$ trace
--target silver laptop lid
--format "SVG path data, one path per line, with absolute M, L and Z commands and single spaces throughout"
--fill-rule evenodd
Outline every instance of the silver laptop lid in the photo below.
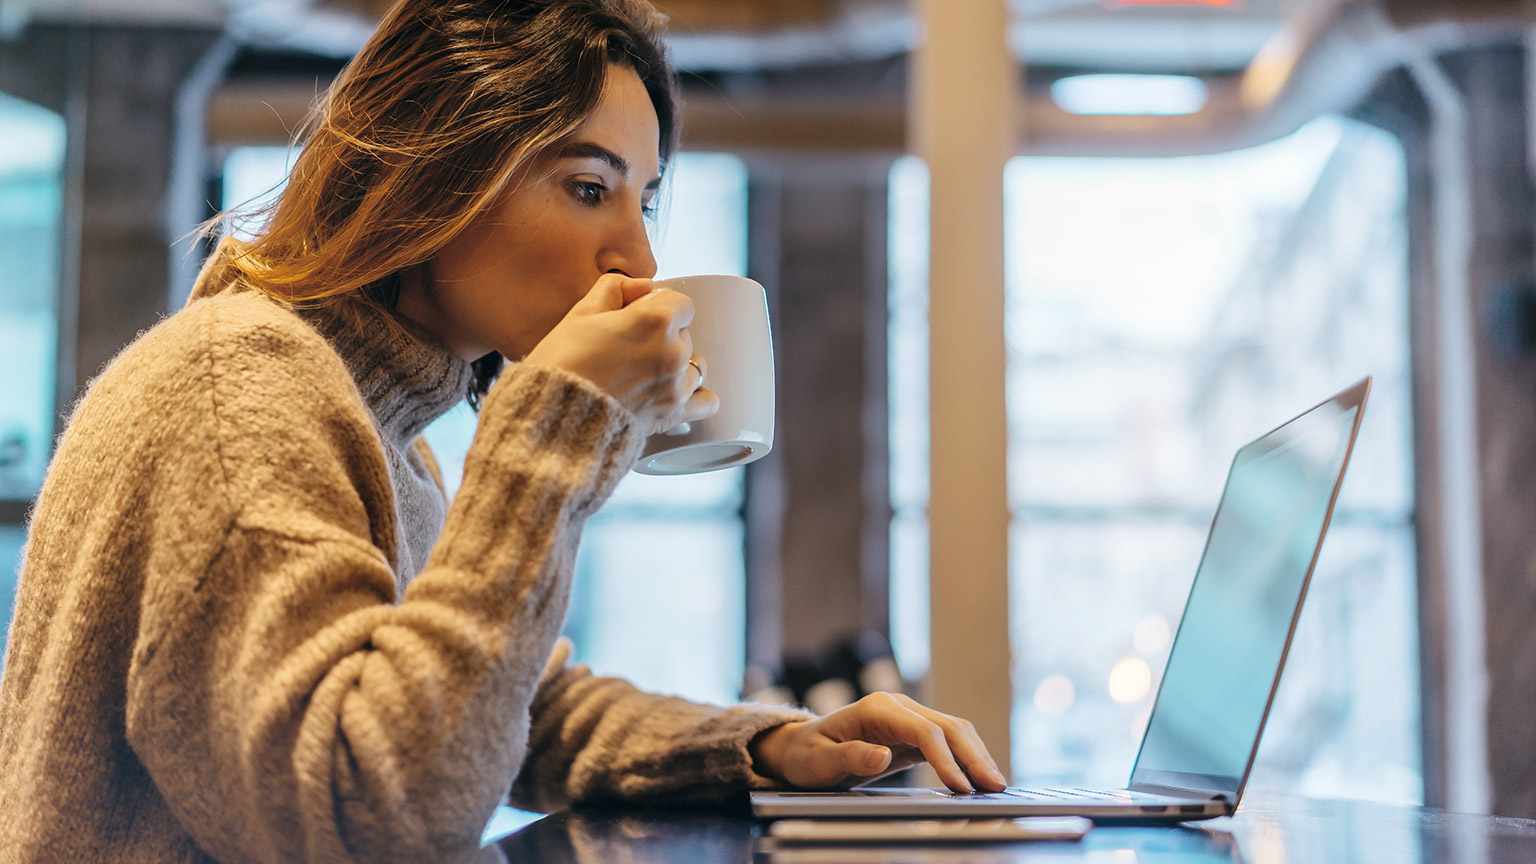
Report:
M 1235 806 L 1252 765 L 1308 585 L 1349 460 L 1371 383 L 1368 377 L 1239 450 L 1235 456 L 1185 608 L 1131 778 L 1131 788 L 1179 789 L 1204 796 L 1223 796 Z

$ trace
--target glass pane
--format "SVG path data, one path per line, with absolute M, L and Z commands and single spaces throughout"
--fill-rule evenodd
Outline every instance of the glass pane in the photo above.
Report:
M 25 530 L 20 526 L 0 526 L 0 657 L 3 657 L 9 630 L 9 624 L 14 607 L 14 600 L 22 550 L 25 540 Z
M 1015 579 L 1010 587 L 1015 651 L 1014 768 L 1025 776 L 1114 785 L 1126 782 L 1182 609 L 1209 524 L 1194 518 L 1160 517 L 1051 520 L 1046 513 L 1033 518 L 1015 519 L 1010 538 L 1013 571 L 1025 574 L 1054 574 L 1052 578 Z M 1109 679 L 1116 671 L 1129 688 L 1116 691 L 1126 702 L 1111 697 Z
M 1007 176 L 1009 272 L 1008 316 L 1011 501 L 1015 517 L 1010 573 L 1015 654 L 1015 768 L 1101 784 L 1126 781 L 1167 652 L 1163 635 L 1176 626 L 1233 451 L 1366 373 L 1376 376 L 1375 390 L 1255 769 L 1255 780 L 1293 793 L 1418 801 L 1417 661 L 1403 160 L 1396 142 L 1378 131 L 1325 118 L 1276 143 L 1236 153 L 1185 159 L 1026 159 L 1013 162 Z
M 227 156 L 223 167 L 222 188 L 223 198 L 221 209 L 227 210 L 238 207 L 244 213 L 270 204 L 286 184 L 288 172 L 298 154 L 298 149 L 285 146 L 254 146 L 234 148 Z M 260 227 L 265 220 L 237 217 L 228 230 L 235 236 L 249 239 Z
M 47 465 L 54 428 L 57 328 L 65 125 L 61 117 L 46 109 L 0 94 L 0 129 L 4 130 L 5 145 L 0 148 L 0 367 L 8 371 L 0 382 L 0 500 L 28 500 L 38 492 Z
M 1009 405 L 1010 594 L 1014 655 L 1014 773 L 1073 782 L 1122 783 L 1127 779 L 1233 451 L 1365 373 L 1376 376 L 1374 393 L 1252 779 L 1294 793 L 1414 801 L 1420 798 L 1418 680 L 1403 156 L 1390 136 L 1327 117 L 1274 144 L 1229 154 L 1185 159 L 1019 159 L 1007 173 Z M 892 631 L 899 658 L 926 658 L 926 176 L 920 163 L 902 162 L 891 174 L 891 387 L 893 530 Z
M 650 520 L 636 513 L 602 513 L 588 525 L 578 560 L 578 574 L 566 631 L 575 643 L 579 656 L 600 673 L 623 676 L 646 689 L 719 704 L 736 700 L 742 684 L 745 656 L 743 525 L 733 512 L 697 519 L 679 519 L 662 513 Z
M 904 677 L 917 681 L 926 674 L 929 662 L 928 529 L 927 510 L 929 496 L 928 347 L 928 177 L 925 163 L 914 157 L 903 157 L 894 164 L 890 173 L 888 267 L 890 281 L 888 351 L 890 494 L 892 504 L 890 586 L 890 631 L 893 652 Z

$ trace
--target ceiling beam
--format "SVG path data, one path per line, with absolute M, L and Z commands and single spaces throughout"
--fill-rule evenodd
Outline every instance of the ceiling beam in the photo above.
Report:
M 653 5 L 669 17 L 669 30 L 684 33 L 730 33 L 745 34 L 810 27 L 822 27 L 835 24 L 842 15 L 846 0 L 774 0 L 770 3 L 760 0 L 657 0 Z M 394 0 L 320 0 L 314 4 L 317 9 L 350 16 L 376 23 L 394 6 Z
M 654 5 L 669 18 L 669 29 L 673 34 L 732 33 L 757 33 L 779 30 L 830 26 L 838 22 L 844 4 L 831 0 L 777 0 L 767 3 L 756 0 L 656 0 Z

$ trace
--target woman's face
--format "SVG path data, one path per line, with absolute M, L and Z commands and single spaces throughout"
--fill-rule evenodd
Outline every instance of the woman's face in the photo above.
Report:
M 570 136 L 534 157 L 513 179 L 508 192 L 438 254 L 429 264 L 427 284 L 407 282 L 402 288 L 398 311 L 439 338 L 443 345 L 461 358 L 473 359 L 495 351 L 513 361 L 525 356 L 606 273 L 618 272 L 637 278 L 653 278 L 656 268 L 646 229 L 646 215 L 660 182 L 658 118 L 639 76 L 627 67 L 609 65 L 602 97 L 591 115 Z

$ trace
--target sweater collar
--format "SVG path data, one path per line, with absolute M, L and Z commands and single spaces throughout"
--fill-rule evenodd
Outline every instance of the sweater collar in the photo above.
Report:
M 301 310 L 302 314 L 324 335 L 341 357 L 386 440 L 401 450 L 408 446 L 423 429 L 466 397 L 473 375 L 471 363 L 454 356 L 418 328 L 377 306 L 349 298 L 318 308 Z

